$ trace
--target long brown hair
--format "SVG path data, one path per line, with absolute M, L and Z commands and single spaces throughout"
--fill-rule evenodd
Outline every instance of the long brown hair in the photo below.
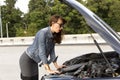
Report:
M 60 44 L 63 38 L 63 30 L 62 30 L 58 33 L 53 33 L 54 41 L 56 43 Z M 51 17 L 49 21 L 49 25 L 51 26 L 53 21 L 54 22 L 57 22 L 59 18 L 61 21 L 62 19 L 63 25 L 66 23 L 66 20 L 62 17 L 58 15 L 55 15 L 51 16 Z

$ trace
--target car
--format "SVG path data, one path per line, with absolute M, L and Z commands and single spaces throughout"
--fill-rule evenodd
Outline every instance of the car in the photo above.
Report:
M 59 74 L 49 75 L 45 75 L 40 79 L 43 80 L 120 80 L 120 62 L 119 58 L 120 50 L 120 37 L 118 33 L 113 30 L 110 26 L 101 19 L 94 13 L 79 2 L 76 0 L 58 0 L 65 4 L 70 6 L 77 10 L 84 18 L 87 24 L 97 33 L 112 47 L 115 51 L 105 52 L 102 51 L 99 45 L 92 35 L 91 33 L 91 37 L 92 37 L 94 42 L 98 48 L 100 52 L 101 53 L 91 53 L 81 56 L 77 57 L 63 63 L 64 64 L 68 66 L 66 68 L 58 69 L 64 74 L 58 75 Z

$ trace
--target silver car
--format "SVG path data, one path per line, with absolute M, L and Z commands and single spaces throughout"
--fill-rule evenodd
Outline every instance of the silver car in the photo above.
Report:
M 63 63 L 69 67 L 62 69 L 59 70 L 63 72 L 63 74 L 61 75 L 49 75 L 43 76 L 41 80 L 120 80 L 120 76 L 115 71 L 120 65 L 115 64 L 116 62 L 120 63 L 119 57 L 120 51 L 120 37 L 117 32 L 116 32 L 107 24 L 95 14 L 87 8 L 77 1 L 75 0 L 59 0 L 65 4 L 70 6 L 77 10 L 85 19 L 88 25 L 97 33 L 115 50 L 116 51 L 112 52 L 108 52 L 104 53 L 101 49 L 99 45 L 92 35 L 91 33 L 91 37 L 93 38 L 94 42 L 98 48 L 100 52 L 101 53 L 99 54 L 92 53 L 87 55 L 86 55 L 74 58 L 69 61 L 65 61 L 67 62 Z M 101 66 L 102 70 L 105 67 L 106 64 L 108 68 L 105 69 L 108 74 L 110 73 L 111 76 L 110 76 L 106 74 L 107 77 L 101 77 L 100 78 L 101 74 L 97 74 L 103 71 L 99 68 L 100 66 Z M 76 64 L 74 63 L 76 59 L 82 62 L 79 64 L 78 65 L 76 60 Z M 111 57 L 107 55 L 112 55 L 112 58 L 108 58 Z M 92 59 L 97 59 L 99 60 L 95 61 Z M 70 73 L 70 71 L 74 71 L 74 73 Z M 103 55 L 100 58 L 100 54 Z M 76 77 L 75 75 L 80 75 Z M 90 60 L 90 58 L 91 57 L 92 60 Z M 117 70 L 120 71 L 120 69 Z M 89 57 L 89 58 L 85 58 L 88 57 Z M 71 62 L 72 64 L 69 63 Z M 113 64 L 110 63 L 112 62 Z M 99 67 L 98 66 L 98 65 L 99 63 Z M 101 73 L 104 74 L 106 73 Z M 92 54 L 92 58 L 91 56 Z M 83 58 L 84 56 L 84 60 Z M 117 57 L 117 61 L 116 59 Z M 104 58 L 104 62 L 103 60 Z M 92 65 L 92 69 L 91 67 Z M 103 65 L 104 67 L 102 67 Z M 101 63 L 103 64 L 100 64 Z

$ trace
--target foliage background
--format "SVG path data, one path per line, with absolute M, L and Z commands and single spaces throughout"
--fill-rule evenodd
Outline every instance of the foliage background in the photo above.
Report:
M 87 29 L 84 27 L 88 26 L 85 21 L 83 17 L 74 9 L 64 4 L 63 4 L 57 0 L 30 0 L 29 5 L 29 12 L 25 14 L 26 13 L 22 13 L 19 9 L 16 9 L 15 6 L 16 0 L 7 0 L 5 1 L 6 5 L 1 6 L 2 19 L 3 31 L 3 36 L 6 37 L 6 25 L 8 25 L 9 29 L 9 35 L 10 37 L 27 36 L 34 36 L 38 30 L 39 30 L 44 27 L 48 26 L 49 17 L 54 14 L 58 14 L 62 16 L 67 20 L 67 24 L 65 25 L 64 30 L 65 34 L 83 34 L 88 33 Z M 120 5 L 120 0 L 86 0 L 88 1 L 76 0 L 80 2 L 96 14 L 112 27 L 115 31 L 119 32 L 120 30 L 119 26 L 120 24 L 120 8 L 119 3 Z M 90 30 L 91 32 L 95 32 L 91 29 Z

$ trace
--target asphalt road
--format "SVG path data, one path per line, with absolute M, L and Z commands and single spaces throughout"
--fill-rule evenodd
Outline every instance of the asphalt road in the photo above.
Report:
M 0 47 L 0 80 L 21 80 L 20 77 L 19 61 L 19 58 L 20 56 L 28 46 L 3 46 L 5 47 Z M 58 63 L 61 64 L 66 61 L 75 57 L 78 56 L 89 53 L 94 52 L 99 52 L 99 51 L 95 45 L 59 45 L 61 46 L 56 46 L 55 51 L 56 49 L 56 56 L 57 54 L 59 58 L 58 59 Z M 109 51 L 113 51 L 113 50 L 110 46 L 106 45 L 100 45 L 101 49 L 105 52 Z M 39 78 L 45 74 L 47 74 L 44 68 L 45 67 L 41 67 L 40 69 L 39 67 L 39 76 L 40 76 Z M 55 69 L 53 65 L 52 64 L 50 65 L 52 69 Z

